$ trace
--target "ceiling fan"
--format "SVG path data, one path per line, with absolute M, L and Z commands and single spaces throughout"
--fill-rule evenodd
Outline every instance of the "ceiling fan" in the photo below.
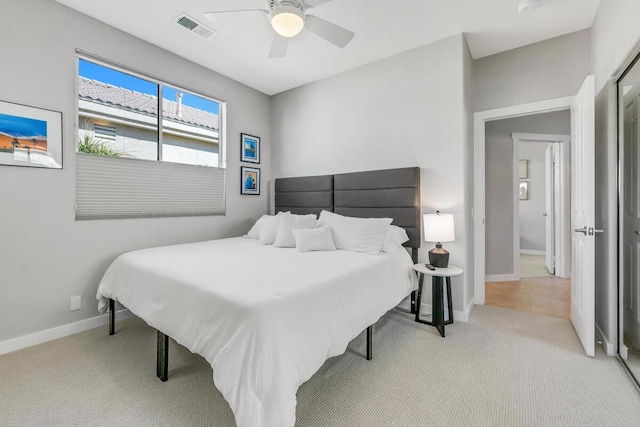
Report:
M 222 9 L 204 13 L 205 17 L 212 21 L 217 14 L 237 12 L 259 12 L 266 17 L 275 33 L 268 57 L 273 58 L 286 57 L 289 38 L 296 37 L 304 28 L 338 47 L 343 48 L 351 41 L 355 34 L 349 30 L 313 15 L 307 14 L 307 11 L 332 0 L 266 0 L 266 8 L 256 8 L 256 0 L 234 0 L 232 9 Z

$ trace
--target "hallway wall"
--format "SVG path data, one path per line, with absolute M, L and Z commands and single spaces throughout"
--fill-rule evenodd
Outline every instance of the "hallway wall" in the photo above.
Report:
M 485 152 L 486 160 L 486 206 L 485 210 L 486 236 L 485 246 L 486 252 L 486 275 L 488 279 L 493 280 L 490 276 L 506 276 L 514 274 L 514 252 L 519 249 L 514 247 L 514 219 L 513 215 L 515 199 L 513 193 L 514 178 L 513 173 L 513 142 L 510 135 L 514 132 L 529 133 L 570 134 L 570 115 L 569 110 L 561 111 L 493 121 L 487 123 Z

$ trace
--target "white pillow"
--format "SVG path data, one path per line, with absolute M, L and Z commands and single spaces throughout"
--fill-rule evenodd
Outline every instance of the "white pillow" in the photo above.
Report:
M 292 248 L 296 246 L 295 238 L 292 232 L 293 230 L 302 229 L 312 229 L 316 226 L 317 218 L 315 214 L 301 215 L 287 213 L 281 217 L 278 228 L 277 235 L 273 244 L 275 247 L 288 247 Z
M 314 229 L 298 229 L 291 231 L 295 239 L 295 246 L 299 252 L 316 251 L 335 251 L 336 247 L 332 237 L 332 233 L 330 227 L 322 227 Z
M 274 216 L 267 216 L 261 224 L 259 228 L 259 240 L 261 244 L 265 244 L 270 245 L 275 241 L 278 231 L 279 224 L 280 220 L 285 213 L 286 212 L 280 212 Z
M 391 224 L 388 231 L 385 236 L 382 247 L 382 252 L 392 253 L 396 253 L 403 243 L 407 242 L 409 238 L 405 229 Z
M 255 239 L 259 239 L 260 234 L 259 234 L 261 226 L 263 225 L 266 220 L 267 222 L 269 217 L 274 217 L 271 215 L 263 215 L 262 217 L 258 219 L 252 227 L 244 237 L 252 238 Z
M 347 250 L 358 252 L 362 252 L 375 255 L 379 254 L 386 234 L 392 221 L 392 218 L 360 218 L 348 217 L 322 210 L 317 227 L 322 227 L 327 226 L 331 227 L 333 239 L 337 248 Z

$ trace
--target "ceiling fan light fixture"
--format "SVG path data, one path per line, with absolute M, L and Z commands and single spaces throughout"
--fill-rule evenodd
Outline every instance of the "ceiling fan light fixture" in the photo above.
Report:
M 304 13 L 298 8 L 290 6 L 278 6 L 270 13 L 270 23 L 275 32 L 281 36 L 289 38 L 295 36 L 301 32 L 304 27 L 305 17 Z

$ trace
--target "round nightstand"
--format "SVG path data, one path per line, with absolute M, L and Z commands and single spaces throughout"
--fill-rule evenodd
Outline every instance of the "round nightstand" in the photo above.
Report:
M 451 277 L 461 275 L 463 272 L 462 268 L 456 266 L 450 265 L 446 268 L 435 268 L 435 270 L 428 269 L 424 263 L 414 264 L 413 269 L 419 273 L 419 282 L 416 305 L 416 314 L 415 321 L 433 326 L 437 328 L 441 336 L 445 338 L 445 325 L 453 323 L 453 313 L 451 291 Z M 431 322 L 420 319 L 420 309 L 424 275 L 432 276 L 432 320 Z M 446 284 L 448 307 L 448 320 L 444 321 L 444 294 L 443 289 L 446 278 Z

